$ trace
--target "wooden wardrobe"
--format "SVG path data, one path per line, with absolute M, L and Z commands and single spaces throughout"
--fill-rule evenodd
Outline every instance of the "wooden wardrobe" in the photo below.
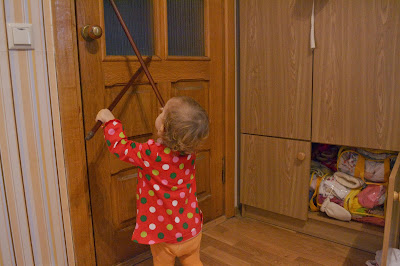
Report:
M 322 214 L 308 212 L 308 190 L 312 142 L 396 151 L 400 151 L 400 0 L 314 0 L 316 49 L 310 49 L 310 35 L 313 0 L 240 0 L 238 6 L 239 11 L 240 95 L 240 199 L 243 215 L 259 219 L 287 228 L 372 252 L 389 246 L 398 248 L 399 230 L 399 201 L 393 202 L 394 192 L 400 189 L 399 158 L 392 171 L 388 187 L 385 228 L 354 222 L 343 222 L 327 218 Z

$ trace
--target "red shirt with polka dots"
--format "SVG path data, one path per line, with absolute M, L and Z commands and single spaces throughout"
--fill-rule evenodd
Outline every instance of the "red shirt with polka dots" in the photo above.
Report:
M 129 163 L 138 166 L 138 179 L 136 195 L 137 201 L 137 211 L 136 226 L 132 238 L 134 242 L 145 244 L 154 244 L 163 242 L 172 243 L 178 243 L 194 237 L 201 231 L 203 220 L 202 212 L 199 208 L 196 195 L 195 168 L 195 154 L 184 155 L 174 152 L 159 141 L 149 140 L 145 143 L 138 143 L 127 139 L 120 120 L 111 120 L 105 124 L 104 133 L 108 149 L 121 160 Z

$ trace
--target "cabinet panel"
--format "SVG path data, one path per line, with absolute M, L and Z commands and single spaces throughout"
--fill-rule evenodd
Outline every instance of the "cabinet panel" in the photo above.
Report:
M 316 11 L 315 26 L 317 47 L 314 56 L 314 82 L 313 105 L 312 138 L 313 142 L 317 142 L 373 148 L 379 149 L 400 150 L 400 80 L 400 0 L 377 0 L 373 1 L 357 0 L 336 0 L 334 1 L 316 1 Z
M 308 187 L 310 163 L 311 143 L 308 142 L 241 134 L 241 174 L 240 178 L 241 182 L 241 203 L 273 212 L 303 220 L 307 220 L 308 206 Z
M 310 18 L 312 7 L 312 1 L 305 0 L 295 1 L 257 0 L 239 1 L 240 19 L 240 84 L 241 132 L 262 135 L 274 136 L 307 140 L 311 139 L 312 59 L 312 53 L 309 45 L 310 25 Z

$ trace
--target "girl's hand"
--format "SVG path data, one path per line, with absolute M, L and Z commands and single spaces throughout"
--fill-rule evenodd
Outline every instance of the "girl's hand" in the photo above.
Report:
M 115 118 L 109 109 L 103 109 L 99 111 L 96 117 L 96 121 L 101 121 L 102 123 L 106 123 L 111 120 L 115 119 Z

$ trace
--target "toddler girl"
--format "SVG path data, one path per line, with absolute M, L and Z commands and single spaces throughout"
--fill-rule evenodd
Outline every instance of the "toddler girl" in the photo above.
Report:
M 156 119 L 155 124 L 159 137 L 157 141 L 151 139 L 144 143 L 138 143 L 127 139 L 120 121 L 115 119 L 111 112 L 107 109 L 101 110 L 95 119 L 101 121 L 105 124 L 104 130 L 105 138 L 109 150 L 121 160 L 138 166 L 138 180 L 136 196 L 137 200 L 137 207 L 136 226 L 132 238 L 135 243 L 149 244 L 153 255 L 154 265 L 174 265 L 175 257 L 179 257 L 182 265 L 202 265 L 200 258 L 200 246 L 203 217 L 198 205 L 196 194 L 195 169 L 195 150 L 208 135 L 209 129 L 208 117 L 205 111 L 196 101 L 189 97 L 174 97 L 167 102 L 161 113 Z

